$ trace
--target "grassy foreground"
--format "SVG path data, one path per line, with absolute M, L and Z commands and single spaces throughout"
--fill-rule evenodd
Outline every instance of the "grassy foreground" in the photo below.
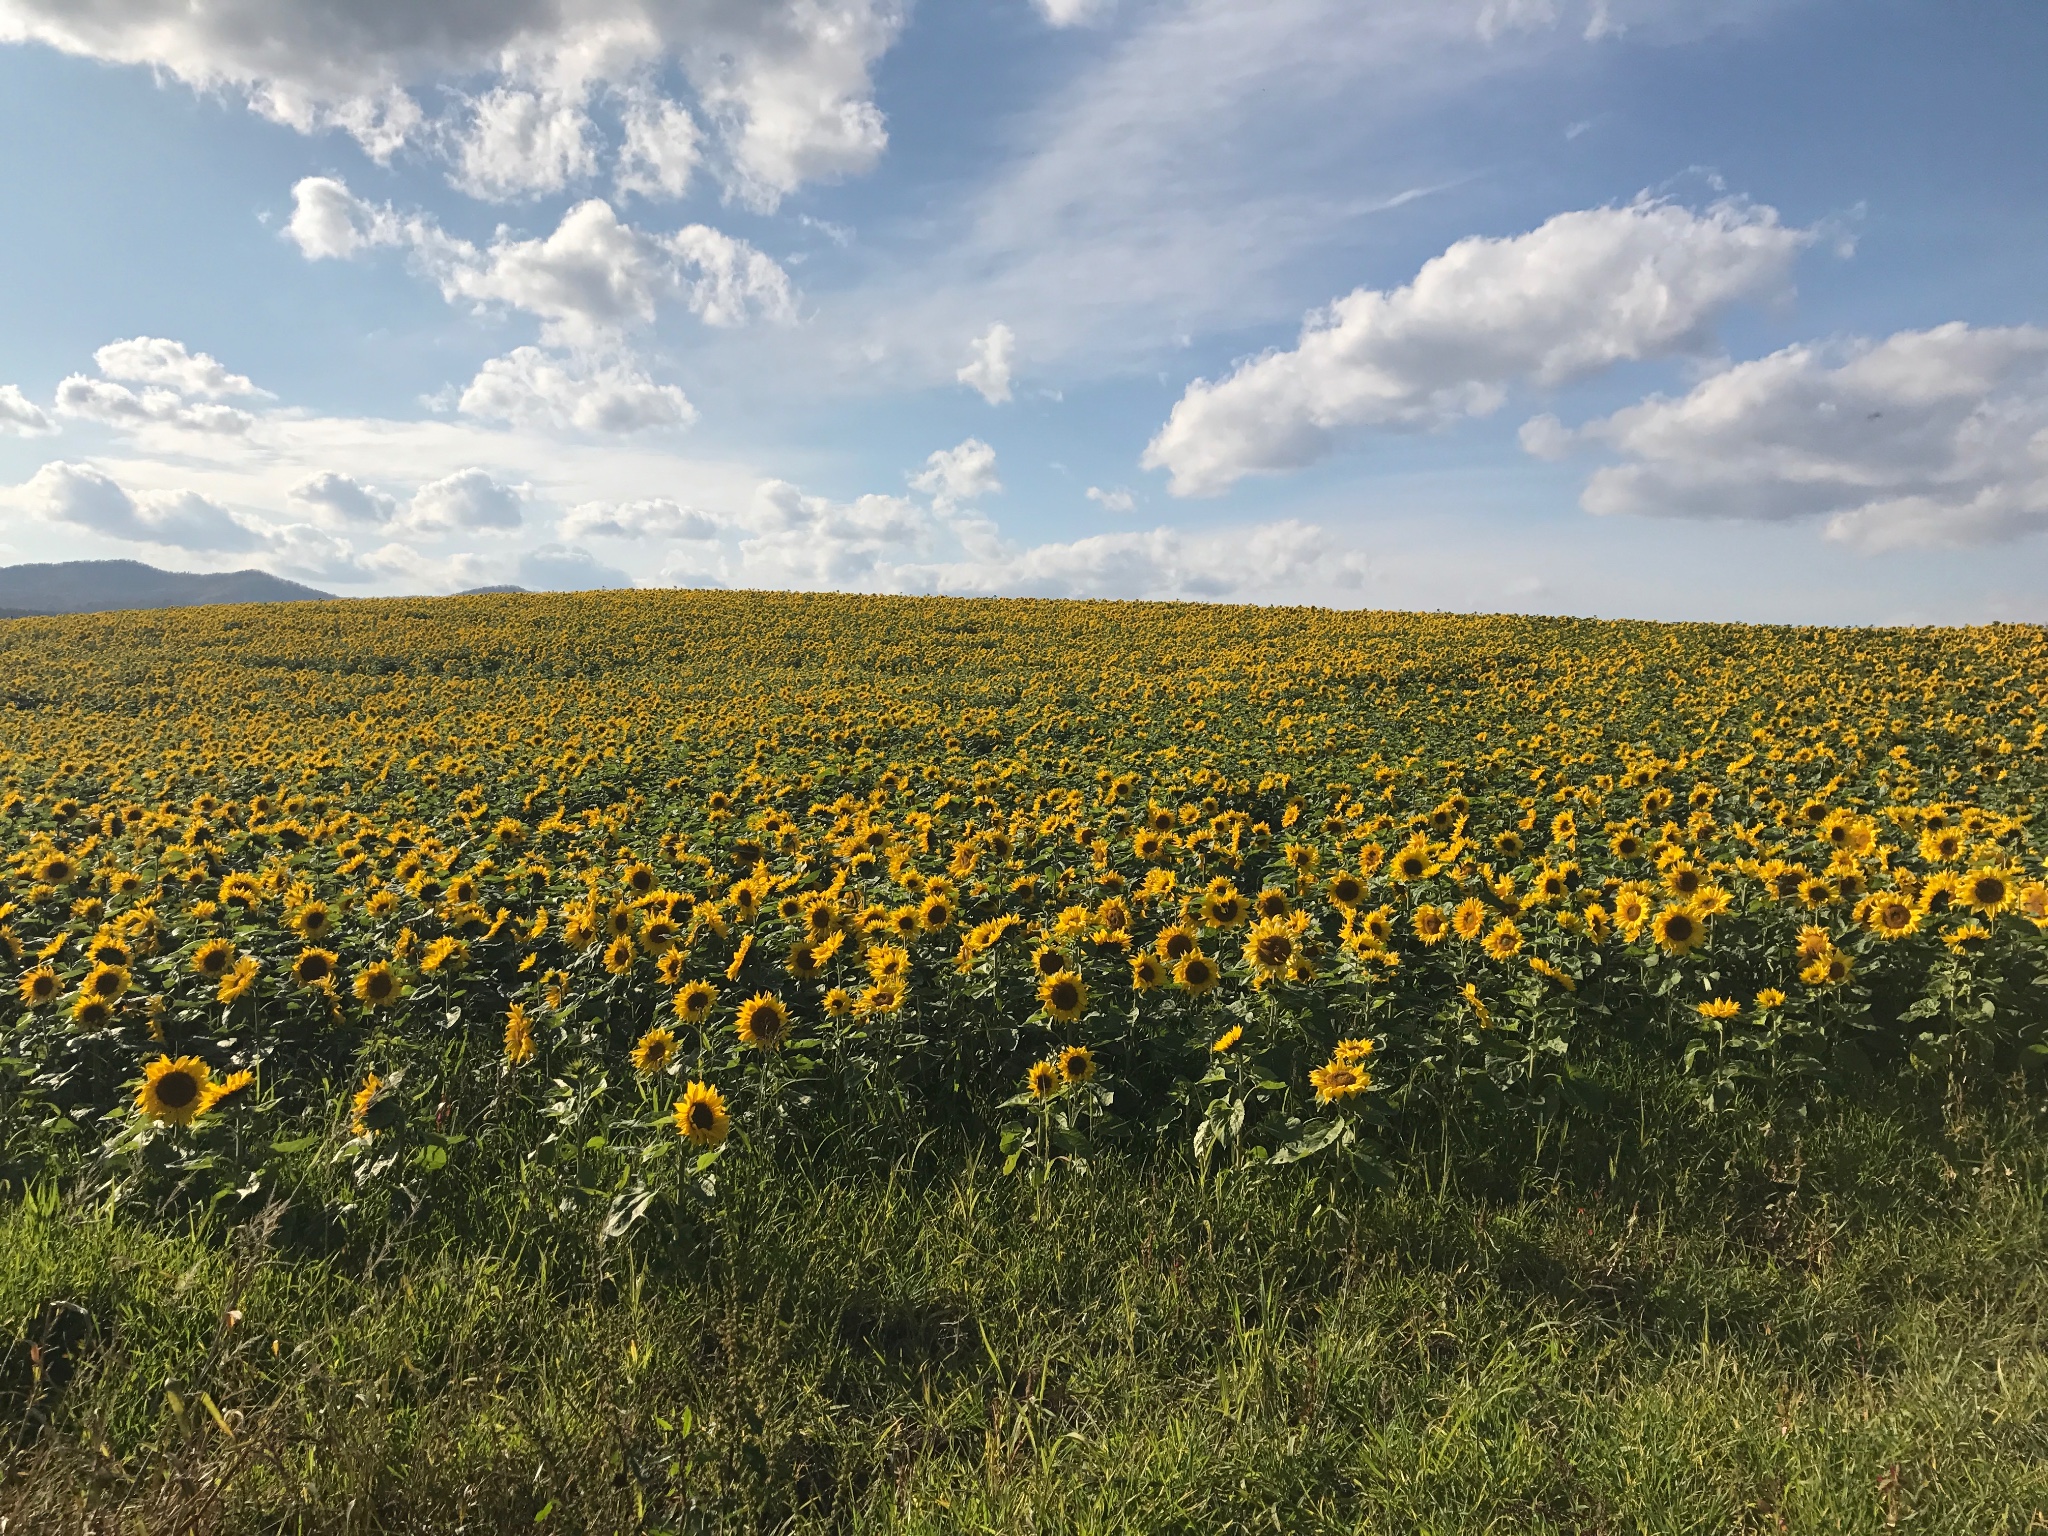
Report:
M 0 1224 L 0 1313 L 17 1324 L 1 1389 L 14 1439 L 0 1487 L 0 1530 L 54 1532 L 870 1530 L 991 1531 L 2032 1531 L 2048 1520 L 2048 1362 L 2043 1333 L 2048 1146 L 2039 1113 L 2016 1094 L 1943 1116 L 1902 1104 L 1837 1109 L 1800 1124 L 1705 1116 L 1676 1082 L 1649 1080 L 1635 1117 L 1587 1128 L 1521 1169 L 1418 1160 L 1378 1192 L 1307 1178 L 1210 1182 L 1114 1161 L 1035 1195 L 964 1152 L 906 1154 L 891 1175 L 839 1180 L 794 1166 L 735 1180 L 693 1223 L 604 1248 L 493 1231 L 489 1188 L 370 1249 L 328 1244 L 284 1212 L 232 1234 L 167 1231 L 28 1198 Z

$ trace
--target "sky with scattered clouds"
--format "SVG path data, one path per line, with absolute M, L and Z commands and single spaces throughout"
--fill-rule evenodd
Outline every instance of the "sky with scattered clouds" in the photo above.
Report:
M 193 571 L 256 566 L 342 594 L 648 585 L 1164 598 L 1823 623 L 2048 621 L 2048 110 L 2038 86 L 2048 15 L 2040 0 L 1258 0 L 0 0 L 0 535 L 0 562 L 126 557 Z

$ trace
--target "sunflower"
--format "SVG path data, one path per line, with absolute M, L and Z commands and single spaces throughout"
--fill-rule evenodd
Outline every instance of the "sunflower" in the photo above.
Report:
M 1333 1060 L 1329 1064 L 1311 1071 L 1309 1075 L 1319 1101 L 1325 1104 L 1335 1104 L 1367 1091 L 1371 1083 L 1371 1075 L 1360 1066 Z
M 1140 953 L 1130 959 L 1133 989 L 1139 992 L 1149 991 L 1163 984 L 1167 978 L 1165 968 L 1157 957 L 1150 953 Z
M 1211 892 L 1204 896 L 1200 908 L 1202 921 L 1209 927 L 1223 929 L 1235 928 L 1245 922 L 1249 912 L 1249 903 L 1234 888 Z
M 351 1099 L 351 1130 L 354 1136 L 367 1137 L 375 1135 L 375 1130 L 370 1121 L 370 1116 L 380 1105 L 380 1097 L 383 1081 L 379 1075 L 373 1071 L 366 1074 L 363 1085 Z
M 1427 844 L 1418 837 L 1405 846 L 1393 856 L 1389 867 L 1390 873 L 1395 880 L 1406 883 L 1424 879 L 1431 871 Z
M 78 1029 L 90 1031 L 108 1027 L 114 1020 L 114 1006 L 109 1000 L 86 993 L 81 993 L 72 1006 L 71 1015 L 74 1024 Z
M 636 954 L 636 950 L 631 937 L 621 933 L 610 941 L 603 952 L 602 963 L 606 971 L 615 976 L 624 976 L 632 971 Z
M 76 878 L 80 869 L 75 861 L 60 853 L 51 853 L 42 857 L 33 867 L 34 878 L 40 883 L 55 886 L 70 885 Z
M 1455 910 L 1452 916 L 1452 928 L 1460 939 L 1469 942 L 1477 940 L 1482 934 L 1488 913 L 1485 904 L 1477 897 L 1467 897 Z
M 867 957 L 868 970 L 873 979 L 880 982 L 902 982 L 907 978 L 910 967 L 910 958 L 907 950 L 900 946 L 892 945 L 877 945 L 870 950 Z
M 254 957 L 244 956 L 238 960 L 222 980 L 216 991 L 216 999 L 223 1004 L 231 1004 L 248 994 L 253 988 L 260 969 L 259 964 Z
M 86 956 L 94 965 L 126 968 L 130 965 L 132 957 L 129 947 L 118 935 L 103 931 L 91 940 L 86 949 Z
M 691 1081 L 674 1109 L 673 1120 L 679 1135 L 696 1145 L 710 1147 L 720 1145 L 729 1135 L 730 1122 L 723 1098 L 715 1087 L 703 1082 Z
M 395 893 L 387 889 L 380 889 L 371 894 L 364 903 L 365 910 L 372 918 L 380 920 L 390 917 L 398 908 L 398 899 Z
M 1233 1025 L 1211 1043 L 1210 1049 L 1212 1053 L 1220 1055 L 1230 1053 L 1241 1042 L 1244 1032 L 1242 1025 Z
M 1825 879 L 1817 876 L 1808 876 L 1800 881 L 1798 888 L 1798 899 L 1809 908 L 1816 908 L 1827 905 L 1837 899 L 1838 893 L 1835 886 Z
M 2008 910 L 2016 900 L 2017 884 L 2005 871 L 1986 867 L 1971 871 L 1960 883 L 1958 897 L 1961 902 L 1982 916 L 1991 917 Z
M 1919 852 L 1922 859 L 1929 863 L 1951 863 L 1959 861 L 1963 854 L 1965 843 L 1963 835 L 1957 829 L 1932 829 L 1923 833 L 1919 841 Z
M 865 1016 L 875 1015 L 886 1016 L 900 1010 L 905 1000 L 905 994 L 900 984 L 893 981 L 877 981 L 864 990 L 855 1003 L 855 1010 Z
M 1623 830 L 1615 835 L 1610 843 L 1611 850 L 1619 859 L 1632 860 L 1641 856 L 1643 852 L 1643 843 L 1641 838 L 1634 830 Z
M 785 967 L 792 975 L 801 980 L 814 979 L 823 969 L 816 947 L 806 941 L 800 941 L 791 946 L 786 958 Z
M 754 936 L 750 933 L 743 936 L 724 972 L 727 981 L 737 981 L 739 975 L 751 953 L 754 943 Z
M 1521 931 L 1512 919 L 1503 917 L 1486 934 L 1482 947 L 1488 956 L 1497 961 L 1506 961 L 1519 953 L 1523 942 Z
M 717 999 L 717 989 L 707 981 L 698 980 L 685 983 L 674 996 L 673 1009 L 678 1018 L 688 1024 L 701 1025 L 708 1017 Z
M 852 994 L 844 988 L 834 987 L 827 991 L 822 1001 L 823 1010 L 828 1018 L 842 1019 L 853 1013 L 855 1006 L 855 1000 Z
M 1364 899 L 1366 892 L 1365 882 L 1358 876 L 1347 872 L 1339 872 L 1331 877 L 1325 889 L 1326 895 L 1331 904 L 1341 909 L 1348 909 L 1356 906 Z
M 743 1044 L 761 1050 L 778 1050 L 787 1038 L 789 1023 L 789 1010 L 781 1000 L 771 994 L 759 993 L 742 1003 L 738 1009 L 737 1022 L 738 1037 Z
M 1168 965 L 1176 965 L 1180 960 L 1199 949 L 1199 940 L 1194 931 L 1183 925 L 1175 924 L 1162 929 L 1156 938 L 1154 948 L 1159 957 Z
M 1699 1016 L 1711 1022 L 1720 1023 L 1739 1017 L 1741 1010 L 1741 1004 L 1733 999 L 1715 998 L 1696 1005 L 1696 1011 Z
M 1650 925 L 1653 937 L 1666 954 L 1675 956 L 1689 953 L 1705 942 L 1706 924 L 1695 910 L 1686 904 L 1673 904 L 1660 911 Z
M 1879 893 L 1865 906 L 1862 916 L 1865 925 L 1884 939 L 1894 941 L 1908 936 L 1918 928 L 1922 916 L 1911 903 L 1896 893 Z
M 227 974 L 235 964 L 236 954 L 233 944 L 226 939 L 216 938 L 201 943 L 191 957 L 191 968 L 197 975 L 216 980 Z
M 1037 992 L 1043 1011 L 1055 1021 L 1068 1022 L 1080 1017 L 1088 1002 L 1088 989 L 1083 979 L 1070 969 L 1042 979 Z
M 1473 1012 L 1481 1029 L 1490 1028 L 1492 1023 L 1490 1011 L 1478 992 L 1475 985 L 1469 982 L 1464 985 L 1461 994 L 1462 999 Z
M 642 926 L 639 938 L 640 945 L 650 954 L 658 956 L 666 954 L 681 938 L 681 928 L 672 918 L 658 914 L 649 918 Z
M 626 867 L 622 874 L 623 884 L 637 896 L 645 896 L 655 888 L 655 872 L 646 864 L 637 862 Z
M 1097 1065 L 1089 1048 L 1077 1045 L 1065 1048 L 1058 1057 L 1057 1064 L 1063 1080 L 1069 1086 L 1084 1084 L 1096 1075 Z
M 1244 962 L 1262 982 L 1285 974 L 1296 953 L 1296 937 L 1285 920 L 1267 919 L 1257 924 L 1248 935 L 1244 951 Z
M 315 987 L 331 981 L 335 977 L 338 957 L 334 952 L 318 948 L 308 948 L 301 951 L 292 964 L 291 972 L 294 983 L 303 988 Z
M 57 972 L 48 963 L 22 974 L 18 989 L 22 1001 L 29 1006 L 39 1006 L 53 1000 L 61 989 L 61 982 Z
M 917 912 L 919 925 L 924 932 L 938 932 L 943 930 L 953 921 L 953 905 L 943 894 L 934 894 L 926 898 L 919 907 Z
M 1436 906 L 1425 903 L 1416 907 L 1410 916 L 1410 925 L 1417 938 L 1426 946 L 1434 946 L 1442 942 L 1451 932 L 1450 919 Z
M 461 940 L 445 935 L 434 940 L 427 945 L 420 959 L 419 968 L 423 973 L 450 972 L 460 971 L 466 963 L 468 958 L 467 945 Z
M 1214 962 L 1198 949 L 1183 957 L 1174 968 L 1173 977 L 1176 985 L 1193 995 L 1202 996 L 1214 990 L 1220 982 L 1222 974 Z
M 358 1000 L 373 1008 L 385 1007 L 396 1001 L 402 990 L 398 976 L 388 963 L 378 960 L 357 973 L 352 990 Z
M 182 1126 L 188 1125 L 208 1108 L 207 1092 L 211 1082 L 210 1067 L 197 1056 L 184 1056 L 175 1060 L 161 1054 L 156 1060 L 145 1065 L 143 1080 L 136 1093 L 135 1100 L 138 1111 L 156 1121 Z
M 647 1031 L 641 1036 L 632 1053 L 632 1060 L 635 1070 L 643 1075 L 651 1075 L 661 1072 L 674 1060 L 679 1051 L 677 1039 L 673 1032 L 665 1027 L 657 1026 Z
M 1847 955 L 1831 946 L 1827 951 L 1815 957 L 1800 973 L 1800 980 L 1810 986 L 1819 987 L 1837 985 L 1847 980 L 1852 970 L 1852 962 Z
M 1034 1098 L 1043 1101 L 1052 1098 L 1063 1085 L 1059 1068 L 1053 1062 L 1042 1060 L 1029 1067 L 1026 1079 L 1027 1089 Z
M 232 1073 L 218 1083 L 211 1085 L 204 1091 L 200 1113 L 207 1113 L 224 1103 L 237 1099 L 249 1091 L 254 1082 L 254 1073 L 248 1070 L 239 1070 Z
M 111 1004 L 127 992 L 131 981 L 130 972 L 123 967 L 98 963 L 88 974 L 81 984 L 81 993 Z
M 1354 1066 L 1361 1064 L 1375 1053 L 1376 1047 L 1373 1041 L 1367 1038 L 1350 1038 L 1339 1041 L 1332 1054 L 1332 1061 L 1340 1064 Z
M 503 1035 L 503 1052 L 505 1060 L 513 1066 L 523 1065 L 536 1054 L 536 1045 L 530 1020 L 524 1005 L 515 1003 L 509 1009 Z
M 1766 987 L 1756 993 L 1752 1003 L 1758 1012 L 1763 1012 L 1784 1007 L 1786 995 L 1778 989 Z
M 312 901 L 301 906 L 291 916 L 287 925 L 309 943 L 315 943 L 329 931 L 332 925 L 331 909 L 324 902 Z

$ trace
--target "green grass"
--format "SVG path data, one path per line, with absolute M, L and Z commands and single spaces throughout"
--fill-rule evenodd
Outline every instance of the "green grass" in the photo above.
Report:
M 628 1244 L 509 1226 L 512 1202 L 484 1187 L 383 1245 L 281 1221 L 194 1230 L 28 1200 L 0 1222 L 0 1318 L 15 1325 L 0 1392 L 11 1440 L 0 1497 L 5 1532 L 914 1530 L 919 1531 L 2028 1531 L 2048 1524 L 2047 1129 L 2018 1091 L 1983 1109 L 1930 1120 L 1899 1104 L 1766 1124 L 1758 1114 L 1699 1117 L 1671 1085 L 1650 1084 L 1642 1113 L 1513 1169 L 1416 1160 L 1378 1189 L 1302 1169 L 1204 1187 L 1182 1166 L 1116 1165 L 1053 1184 L 1041 1214 L 1029 1189 L 960 1148 L 840 1181 L 827 1169 L 743 1164 L 709 1211 L 640 1227 Z

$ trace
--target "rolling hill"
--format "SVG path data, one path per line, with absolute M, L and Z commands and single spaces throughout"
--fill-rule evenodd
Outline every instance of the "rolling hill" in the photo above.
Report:
M 240 603 L 328 600 L 334 595 L 253 569 L 201 574 L 165 571 L 131 559 L 32 564 L 0 567 L 0 618 Z

